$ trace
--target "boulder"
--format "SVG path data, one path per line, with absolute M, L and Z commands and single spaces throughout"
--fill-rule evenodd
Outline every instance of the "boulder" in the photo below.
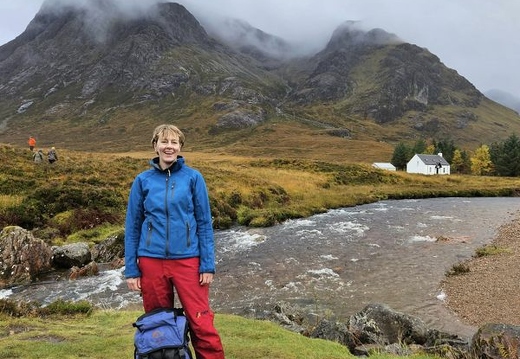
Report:
M 350 317 L 348 328 L 357 338 L 364 343 L 372 343 L 385 345 L 395 343 L 411 344 L 412 343 L 423 345 L 427 342 L 428 334 L 428 327 L 419 318 L 398 312 L 383 304 L 371 304 L 366 306 L 363 310 Z
M 109 268 L 114 269 L 118 269 L 123 267 L 124 265 L 125 267 L 125 259 L 123 258 L 117 258 L 115 259 L 109 263 Z
M 124 247 L 125 231 L 121 229 L 121 231 L 109 237 L 100 243 L 95 245 L 91 251 L 93 260 L 99 263 L 111 263 L 125 257 L 124 256 Z
M 347 346 L 351 352 L 355 352 L 354 351 L 356 347 L 362 344 L 349 330 L 347 325 L 344 323 L 322 319 L 310 334 L 310 337 L 323 339 L 336 342 L 341 344 Z
M 473 336 L 471 342 L 471 350 L 475 358 L 484 359 L 519 358 L 520 358 L 520 326 L 516 326 L 504 324 L 489 323 L 480 327 Z
M 74 266 L 81 267 L 85 265 L 91 261 L 91 253 L 88 244 L 83 242 L 68 244 L 61 246 L 55 246 L 51 247 L 53 255 L 52 263 L 55 267 L 68 269 L 74 267 Z
M 324 319 L 316 326 L 310 336 L 314 338 L 319 338 L 338 342 L 348 347 L 351 353 L 357 356 L 368 356 L 373 352 L 385 353 L 402 356 L 416 353 L 425 352 L 443 357 L 457 359 L 467 358 L 469 347 L 468 341 L 455 335 L 428 328 L 419 318 L 395 311 L 385 304 L 370 304 L 359 312 L 351 316 L 347 323 L 335 322 Z
M 99 273 L 99 268 L 96 262 L 90 262 L 90 263 L 80 268 L 80 267 L 75 266 L 71 268 L 69 276 L 69 280 L 75 280 L 81 277 L 85 277 L 98 275 Z
M 285 302 L 280 302 L 275 305 L 271 314 L 270 320 L 278 323 L 283 327 L 287 329 L 301 334 L 305 332 L 305 328 L 303 325 L 305 319 L 301 311 L 296 308 L 296 307 Z
M 265 121 L 267 114 L 265 110 L 259 110 L 255 111 L 251 110 L 237 109 L 230 113 L 225 114 L 218 119 L 216 126 L 217 129 L 241 129 L 246 128 L 253 127 Z
M 40 274 L 48 271 L 52 269 L 52 252 L 50 247 L 42 240 L 34 238 L 32 233 L 20 227 L 14 226 L 10 226 L 4 228 L 0 233 L 0 289 L 15 285 L 28 284 L 35 279 Z

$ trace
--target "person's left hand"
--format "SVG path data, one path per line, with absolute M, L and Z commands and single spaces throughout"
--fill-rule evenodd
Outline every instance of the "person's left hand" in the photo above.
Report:
M 212 283 L 213 281 L 214 274 L 212 273 L 201 273 L 199 279 L 200 286 L 201 285 L 208 285 Z

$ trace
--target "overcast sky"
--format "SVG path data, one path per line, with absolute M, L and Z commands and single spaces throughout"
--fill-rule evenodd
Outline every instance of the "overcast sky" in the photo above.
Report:
M 465 77 L 483 92 L 493 89 L 499 89 L 520 97 L 520 0 L 317 0 L 179 0 L 182 4 L 198 18 L 225 16 L 239 18 L 264 31 L 292 41 L 304 42 L 314 46 L 324 46 L 335 28 L 341 23 L 348 20 L 360 21 L 367 28 L 381 28 L 396 35 L 405 41 L 426 48 L 440 58 L 443 63 Z M 44 0 L 0 0 L 0 44 L 4 44 L 22 33 L 38 11 Z M 156 0 L 116 0 L 126 4 Z M 58 0 L 81 2 L 90 0 Z

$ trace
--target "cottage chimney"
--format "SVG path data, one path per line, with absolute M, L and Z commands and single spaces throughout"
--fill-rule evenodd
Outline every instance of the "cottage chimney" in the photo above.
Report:
M 442 152 L 440 152 L 439 151 L 438 156 L 443 157 L 442 154 Z

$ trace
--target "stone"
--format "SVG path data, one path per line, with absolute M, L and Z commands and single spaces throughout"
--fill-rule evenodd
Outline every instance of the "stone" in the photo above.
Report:
M 121 231 L 109 237 L 100 243 L 95 245 L 91 251 L 93 260 L 99 263 L 110 263 L 124 257 L 124 245 L 125 233 L 123 229 Z
M 68 244 L 61 246 L 55 246 L 51 247 L 52 252 L 53 256 L 52 262 L 54 266 L 61 268 L 71 268 L 75 266 L 80 267 L 84 266 L 91 261 L 91 253 L 88 244 L 83 242 Z
M 10 226 L 4 228 L 0 233 L 0 289 L 15 285 L 28 284 L 37 278 L 39 274 L 46 272 L 52 269 L 52 253 L 51 249 L 43 240 L 35 238 L 31 232 L 16 226 Z
M 75 266 L 71 268 L 69 276 L 69 280 L 75 280 L 79 278 L 79 277 L 83 277 L 94 276 L 99 274 L 99 268 L 96 262 L 90 262 L 90 263 L 80 268 L 80 267 Z
M 473 353 L 475 358 L 484 359 L 520 358 L 520 326 L 504 324 L 489 323 L 481 326 L 473 336 L 471 342 L 470 348 Z

